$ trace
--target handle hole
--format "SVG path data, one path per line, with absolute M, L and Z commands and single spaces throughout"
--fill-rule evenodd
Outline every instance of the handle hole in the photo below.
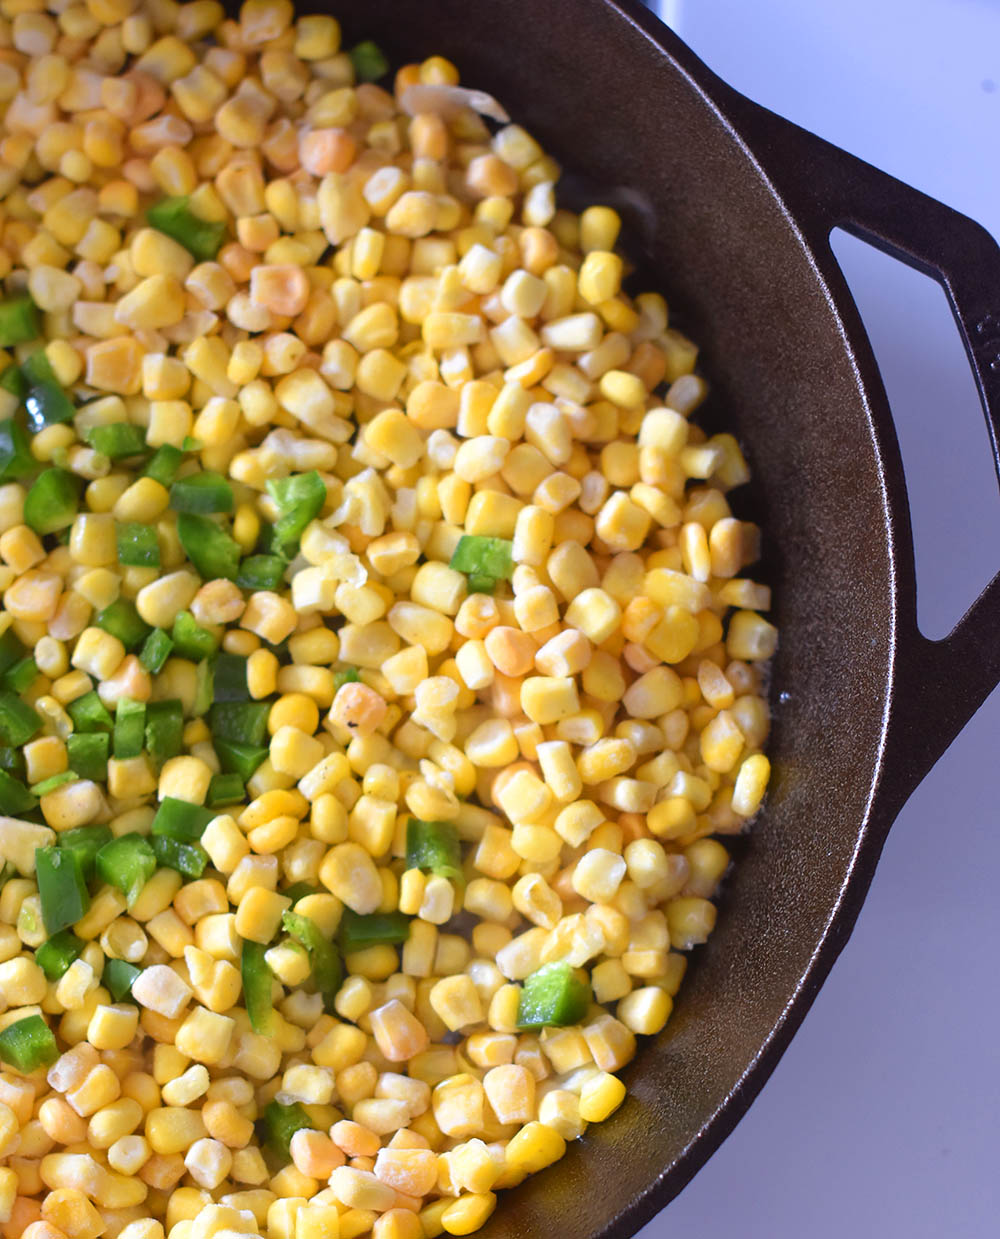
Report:
M 1000 522 L 1000 495 L 985 418 L 965 350 L 943 288 L 934 279 L 900 262 L 863 240 L 838 228 L 831 232 L 830 242 L 866 326 L 887 392 L 902 455 L 914 537 L 918 628 L 929 639 L 945 638 L 997 570 L 996 531 Z

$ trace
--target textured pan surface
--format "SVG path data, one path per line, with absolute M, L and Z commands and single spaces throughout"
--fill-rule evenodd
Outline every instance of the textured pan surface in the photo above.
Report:
M 563 164 L 605 184 L 632 187 L 654 206 L 656 226 L 648 241 L 649 286 L 661 288 L 702 350 L 702 367 L 715 391 L 707 416 L 740 436 L 755 476 L 741 510 L 762 522 L 782 641 L 774 672 L 773 786 L 768 804 L 727 886 L 718 930 L 694 958 L 666 1033 L 645 1046 L 626 1075 L 631 1097 L 614 1119 L 590 1130 L 561 1163 L 505 1196 L 484 1237 L 629 1234 L 677 1191 L 750 1101 L 738 1096 L 714 1129 L 709 1122 L 766 1046 L 796 992 L 839 901 L 861 831 L 876 771 L 890 660 L 890 564 L 878 464 L 858 382 L 834 312 L 794 228 L 748 153 L 685 75 L 636 27 L 603 0 L 340 0 L 329 8 L 344 22 L 346 37 L 374 37 L 397 64 L 438 51 L 458 63 L 465 83 L 493 91 Z M 665 1174 L 659 1193 L 640 1199 Z

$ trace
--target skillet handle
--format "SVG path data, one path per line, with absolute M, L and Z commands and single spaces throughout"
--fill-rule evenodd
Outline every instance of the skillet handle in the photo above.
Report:
M 978 223 L 723 86 L 724 107 L 794 215 L 814 252 L 821 257 L 831 283 L 839 286 L 841 305 L 857 312 L 830 246 L 830 230 L 839 226 L 941 282 L 963 339 L 983 405 L 998 473 L 1000 478 L 1000 246 Z M 897 626 L 884 767 L 890 773 L 887 791 L 901 805 L 1000 680 L 1000 573 L 995 576 L 946 638 L 932 641 L 920 634 L 916 618 L 916 585 L 911 524 L 904 484 L 892 485 L 892 476 L 903 478 L 902 462 L 888 402 L 882 389 L 873 394 L 870 409 L 879 446 L 891 467 L 886 470 L 887 513 L 896 567 Z

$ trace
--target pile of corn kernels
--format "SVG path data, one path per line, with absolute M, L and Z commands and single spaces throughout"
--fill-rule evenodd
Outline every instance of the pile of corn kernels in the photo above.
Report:
M 576 215 L 557 207 L 558 164 L 491 99 L 459 88 L 457 68 L 438 56 L 378 78 L 378 48 L 344 49 L 334 17 L 296 15 L 289 0 L 247 0 L 235 21 L 213 0 L 0 0 L 0 299 L 16 319 L 0 357 L 0 637 L 24 649 L 0 691 L 3 767 L 22 810 L 0 817 L 0 1034 L 36 1016 L 25 1061 L 10 1050 L 0 1078 L 0 1233 L 7 1239 L 354 1239 L 422 1239 L 477 1230 L 503 1190 L 547 1165 L 626 1098 L 616 1072 L 667 1023 L 690 949 L 708 938 L 729 853 L 716 838 L 744 831 L 768 784 L 766 670 L 775 645 L 767 588 L 740 574 L 759 555 L 758 529 L 734 516 L 726 495 L 749 478 L 737 441 L 689 421 L 706 395 L 693 344 L 670 326 L 663 296 L 624 292 L 616 211 L 596 205 Z M 38 964 L 56 915 L 40 877 L 68 831 L 97 826 L 157 859 L 139 889 L 88 875 L 61 964 Z M 244 701 L 270 706 L 252 772 L 239 736 L 222 752 L 212 676 L 227 655 Z M 197 475 L 220 501 L 200 520 L 240 566 L 211 580 L 191 562 L 179 525 Z M 524 1019 L 524 983 L 546 968 L 584 999 L 571 1023 Z M 411 818 L 458 842 L 459 870 L 406 863 Z M 280 482 L 320 479 L 319 508 L 289 546 L 272 531 L 296 513 Z M 202 821 L 181 864 L 153 828 L 164 803 Z M 172 756 L 157 757 L 150 730 L 161 703 L 183 720 Z M 472 578 L 455 553 L 463 536 L 474 557 L 499 547 L 511 570 Z M 264 961 L 266 1025 L 248 1014 L 248 950 Z M 315 933 L 343 954 L 343 979 L 323 990 Z M 191 238 L 150 225 L 161 200 L 178 200 Z M 81 777 L 69 759 L 105 752 L 104 777 Z M 144 718 L 135 752 L 121 720 Z M 124 536 L 150 557 L 122 563 Z M 279 574 L 260 589 L 248 560 Z M 345 940 L 344 917 L 370 934 Z

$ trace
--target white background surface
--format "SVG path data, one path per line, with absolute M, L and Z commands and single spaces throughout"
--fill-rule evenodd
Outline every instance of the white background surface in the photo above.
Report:
M 791 1047 L 745 1120 L 687 1189 L 642 1232 L 643 1239 L 682 1235 L 747 1239 L 986 1239 L 1000 1234 L 1000 986 L 997 960 L 1000 835 L 995 796 L 1000 696 L 995 692 L 899 815 L 857 928 Z M 673 26 L 711 67 L 751 97 L 972 216 L 1000 237 L 1000 0 L 672 0 Z M 916 532 L 921 625 L 931 637 L 942 636 L 1000 564 L 1000 506 L 981 414 L 943 296 L 934 284 L 848 238 L 837 250 L 874 342 L 900 432 Z

